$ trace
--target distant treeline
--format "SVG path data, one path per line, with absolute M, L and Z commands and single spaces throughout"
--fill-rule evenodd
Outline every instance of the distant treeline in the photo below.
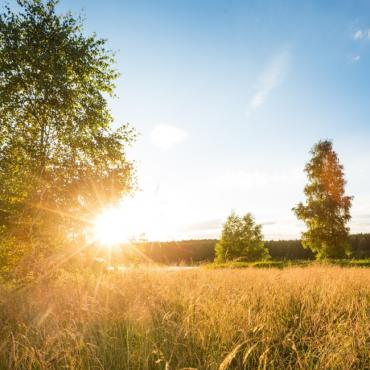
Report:
M 215 245 L 218 241 L 214 239 L 206 239 L 204 240 L 188 240 L 172 242 L 150 242 L 140 243 L 137 247 L 144 258 L 153 262 L 170 264 L 209 262 L 213 261 L 215 256 Z M 271 241 L 266 241 L 265 244 L 273 260 L 307 260 L 314 259 L 314 254 L 308 249 L 302 247 L 300 240 L 276 240 Z M 370 258 L 370 234 L 356 234 L 350 236 L 350 242 L 352 253 L 351 258 L 359 259 L 366 258 Z

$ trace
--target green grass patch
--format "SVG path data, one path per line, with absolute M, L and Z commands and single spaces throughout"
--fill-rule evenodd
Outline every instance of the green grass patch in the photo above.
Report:
M 212 263 L 203 265 L 203 267 L 208 268 L 229 268 L 233 269 L 244 268 L 276 268 L 281 269 L 291 267 L 303 267 L 315 265 L 334 265 L 344 267 L 370 267 L 370 259 L 357 260 L 345 259 L 340 260 L 322 260 L 324 261 L 301 260 L 264 261 L 249 262 L 241 261 L 232 261 L 220 263 Z

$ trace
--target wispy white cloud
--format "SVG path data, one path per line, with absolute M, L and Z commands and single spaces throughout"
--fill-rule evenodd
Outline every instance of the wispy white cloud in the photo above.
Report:
M 221 227 L 224 221 L 225 220 L 219 219 L 206 219 L 208 220 L 203 220 L 189 224 L 185 225 L 181 228 L 181 231 L 204 231 L 202 232 L 214 231 L 214 230 L 218 231 Z
M 360 61 L 361 57 L 360 55 L 354 55 L 353 57 L 352 55 L 351 61 L 355 63 Z
M 364 31 L 363 31 L 360 29 L 358 30 L 354 33 L 353 38 L 355 40 L 359 40 L 363 38 L 364 36 Z
M 249 109 L 255 110 L 262 106 L 265 102 L 270 93 L 282 83 L 286 75 L 290 58 L 290 54 L 287 52 L 281 52 L 273 57 L 269 64 L 263 71 L 259 77 L 257 85 L 257 90 L 253 96 L 249 104 Z
M 364 28 L 362 29 L 358 29 L 353 35 L 353 39 L 355 40 L 370 39 L 370 28 Z
M 163 150 L 167 150 L 182 142 L 186 140 L 188 136 L 187 132 L 177 127 L 169 125 L 157 125 L 152 131 L 150 135 L 151 142 L 156 146 Z
M 249 189 L 256 188 L 260 189 L 264 187 L 277 186 L 287 186 L 293 183 L 297 183 L 299 184 L 304 182 L 305 176 L 301 169 L 295 169 L 290 171 L 282 172 L 257 172 L 237 171 L 233 171 L 226 174 L 221 174 L 219 178 L 215 181 L 220 187 L 235 188 L 241 187 L 245 189 Z

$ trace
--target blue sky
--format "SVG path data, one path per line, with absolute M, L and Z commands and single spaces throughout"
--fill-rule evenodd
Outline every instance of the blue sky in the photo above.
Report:
M 251 211 L 263 226 L 265 238 L 297 238 L 304 226 L 294 218 L 290 208 L 303 199 L 304 176 L 303 168 L 313 144 L 320 139 L 331 138 L 347 173 L 348 194 L 354 195 L 352 232 L 370 231 L 370 175 L 369 171 L 370 145 L 370 1 L 209 1 L 193 0 L 175 1 L 129 1 L 61 0 L 59 10 L 83 11 L 86 17 L 86 31 L 108 39 L 108 46 L 117 51 L 117 69 L 123 74 L 117 83 L 117 99 L 109 102 L 117 122 L 130 122 L 141 135 L 129 155 L 136 160 L 141 191 L 130 201 L 122 204 L 123 214 L 135 209 L 139 219 L 146 215 L 142 230 L 151 238 L 171 239 L 217 237 L 222 223 L 232 209 L 242 213 Z M 126 218 L 122 215 L 122 228 Z

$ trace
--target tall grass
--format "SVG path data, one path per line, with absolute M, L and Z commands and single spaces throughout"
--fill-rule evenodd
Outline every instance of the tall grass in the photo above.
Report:
M 182 271 L 150 271 L 142 270 L 95 275 L 62 273 L 56 280 L 40 282 L 26 289 L 16 290 L 3 289 L 0 293 L 0 369 L 183 369 L 370 369 L 370 269 L 311 266 L 305 268 L 293 267 L 282 270 L 274 269 L 215 270 L 201 269 Z

